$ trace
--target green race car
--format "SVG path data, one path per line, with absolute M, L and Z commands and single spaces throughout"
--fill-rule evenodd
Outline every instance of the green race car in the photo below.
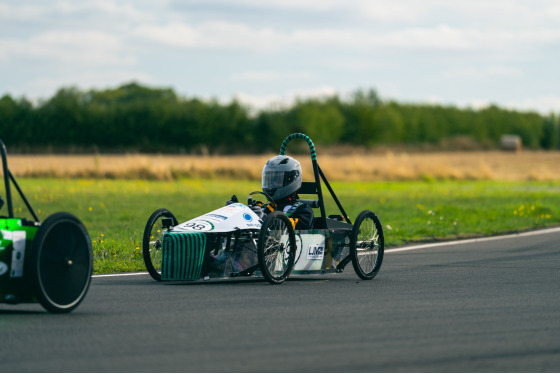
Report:
M 44 222 L 40 221 L 7 165 L 7 152 L 4 144 L 0 139 L 0 149 L 7 207 L 7 214 L 0 216 L 0 303 L 14 304 L 19 303 L 38 302 L 47 310 L 54 313 L 67 313 L 76 308 L 86 296 L 91 280 L 93 258 L 90 238 L 84 226 L 79 219 L 70 213 L 60 212 L 49 216 Z M 13 184 L 31 215 L 32 219 L 14 217 L 11 189 Z M 3 209 L 4 201 L 0 196 L 0 209 Z

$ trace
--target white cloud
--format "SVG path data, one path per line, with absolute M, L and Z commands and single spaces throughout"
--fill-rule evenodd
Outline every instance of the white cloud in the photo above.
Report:
M 362 0 L 355 3 L 357 12 L 361 15 L 369 19 L 376 21 L 414 21 L 419 19 L 430 7 L 430 2 L 426 3 L 425 0 L 421 2 L 417 1 L 380 1 Z
M 136 28 L 133 33 L 135 36 L 161 44 L 170 46 L 191 47 L 204 49 L 229 50 L 235 49 L 240 50 L 270 51 L 283 43 L 284 36 L 280 33 L 268 28 L 254 29 L 244 24 L 225 22 L 211 22 L 205 23 L 195 26 L 191 26 L 184 23 L 173 22 L 166 25 L 142 25 Z
M 123 54 L 124 46 L 122 40 L 112 34 L 95 31 L 50 31 L 32 37 L 26 40 L 0 39 L 0 61 L 16 61 L 23 58 L 33 60 L 41 64 L 47 63 L 62 64 L 70 64 L 69 68 L 73 68 L 73 64 L 85 67 L 125 65 L 129 66 L 135 64 L 135 58 L 131 55 Z
M 257 52 L 284 51 L 300 48 L 340 48 L 344 49 L 373 48 L 416 50 L 420 49 L 449 51 L 472 50 L 500 51 L 505 49 L 516 50 L 522 45 L 531 46 L 538 44 L 558 43 L 560 39 L 560 29 L 510 30 L 470 28 L 458 28 L 443 24 L 426 27 L 405 27 L 396 31 L 376 31 L 350 26 L 343 28 L 303 28 L 287 31 L 270 28 L 255 28 L 245 24 L 229 22 L 210 22 L 192 25 L 176 21 L 165 25 L 141 25 L 135 29 L 134 36 L 164 45 L 220 50 L 249 50 Z
M 240 8 L 243 8 L 264 11 L 291 10 L 302 12 L 303 11 L 321 12 L 322 11 L 330 11 L 347 8 L 348 2 L 337 0 L 323 0 L 319 1 L 313 0 L 281 0 L 273 1 L 251 0 L 236 0 L 235 5 Z M 218 9 L 227 6 L 231 6 L 232 2 L 229 0 L 205 0 L 204 3 L 208 4 L 210 8 L 214 8 Z
M 373 32 L 358 30 L 338 30 L 334 29 L 318 30 L 309 30 L 299 31 L 294 33 L 294 41 L 304 44 L 325 44 L 343 46 L 351 46 L 355 48 L 365 47 L 372 48 L 386 48 L 395 49 L 399 48 L 412 49 L 446 49 L 450 50 L 467 49 L 476 47 L 482 36 L 479 32 L 474 31 L 454 29 L 446 25 L 440 25 L 435 27 L 421 28 L 407 28 L 394 32 L 377 33 Z
M 247 71 L 239 73 L 232 75 L 231 80 L 238 82 L 263 82 L 296 81 L 308 80 L 316 76 L 314 73 L 307 71 L 287 71 L 265 70 L 261 70 L 257 71 Z
M 523 71 L 520 69 L 515 67 L 501 66 L 490 66 L 481 68 L 475 67 L 465 67 L 446 70 L 443 74 L 444 77 L 452 79 L 486 79 L 496 77 L 520 77 L 524 75 Z
M 21 2 L 12 2 L 10 3 L 0 3 L 0 19 L 4 22 L 9 20 L 14 21 L 31 21 L 38 20 L 44 12 L 45 7 L 41 6 L 32 5 Z
M 276 94 L 262 95 L 255 95 L 240 92 L 234 95 L 234 97 L 238 102 L 250 108 L 252 112 L 256 112 L 263 109 L 270 108 L 285 108 L 289 106 L 290 101 L 285 97 L 281 95 Z M 220 101 L 224 103 L 232 101 L 230 97 L 223 97 Z
M 174 22 L 165 26 L 147 25 L 142 25 L 138 27 L 133 31 L 133 35 L 137 36 L 137 37 L 155 42 L 165 45 L 175 46 L 192 47 L 196 46 L 200 42 L 198 32 L 193 28 L 181 23 Z
M 10 94 L 16 97 L 23 96 L 28 96 L 28 92 L 38 93 L 31 99 L 51 97 L 59 88 L 65 87 L 76 86 L 84 90 L 94 89 L 113 88 L 124 83 L 134 81 L 140 82 L 143 84 L 162 84 L 157 79 L 150 75 L 140 71 L 122 70 L 109 70 L 100 72 L 67 72 L 48 77 L 33 79 L 14 89 Z
M 0 20 L 12 21 L 36 22 L 43 24 L 60 20 L 67 22 L 75 22 L 85 24 L 84 21 L 94 18 L 117 19 L 121 22 L 126 22 L 130 21 L 139 22 L 143 22 L 154 20 L 154 15 L 148 11 L 141 10 L 146 7 L 137 7 L 139 1 L 131 2 L 127 3 L 122 1 L 117 2 L 109 0 L 95 0 L 93 1 L 52 1 L 46 2 L 42 1 L 8 2 L 4 2 L 0 3 Z M 79 19 L 73 20 L 77 15 L 81 15 Z
M 122 83 L 121 74 L 103 79 L 110 72 L 135 71 L 122 79 L 145 79 L 197 96 L 231 97 L 235 92 L 260 106 L 272 100 L 289 101 L 309 93 L 296 87 L 335 87 L 346 90 L 356 89 L 355 85 L 378 88 L 382 97 L 392 96 L 395 100 L 430 97 L 443 102 L 463 101 L 492 92 L 491 102 L 560 109 L 557 99 L 540 95 L 554 92 L 551 87 L 560 85 L 554 62 L 560 58 L 560 2 L 545 0 L 476 0 L 453 2 L 446 0 L 321 0 L 282 0 L 264 2 L 259 0 L 175 0 L 158 1 L 144 0 L 22 1 L 0 0 L 0 68 L 11 73 L 3 78 L 3 88 L 14 94 L 26 86 L 26 96 L 35 97 L 52 85 L 73 83 L 79 86 L 101 84 Z M 500 85 L 504 78 L 513 78 L 527 89 L 517 91 Z M 475 79 L 477 83 L 450 87 L 449 78 L 464 82 Z
M 508 108 L 512 110 L 525 111 L 534 111 L 546 116 L 552 112 L 558 113 L 560 109 L 560 96 L 548 96 L 540 96 L 526 97 L 515 100 L 508 100 L 498 103 L 492 99 L 474 98 L 456 101 L 454 105 L 465 108 L 481 109 L 486 108 L 492 105 L 498 105 L 503 108 Z M 444 103 L 443 100 L 438 103 Z
M 540 96 L 528 97 L 517 100 L 506 101 L 503 105 L 512 109 L 519 109 L 535 111 L 545 115 L 549 114 L 554 111 L 558 114 L 560 114 L 560 96 L 553 96 L 551 95 L 547 96 Z
M 338 91 L 333 86 L 320 86 L 318 87 L 289 91 L 285 92 L 282 94 L 254 95 L 241 92 L 236 93 L 235 97 L 239 102 L 244 104 L 255 110 L 270 108 L 287 107 L 295 103 L 298 99 L 331 97 L 337 95 Z M 223 98 L 222 101 L 226 102 L 230 99 Z

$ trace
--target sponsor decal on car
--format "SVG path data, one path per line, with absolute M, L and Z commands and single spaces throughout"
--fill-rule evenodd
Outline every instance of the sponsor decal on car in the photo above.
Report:
M 0 276 L 2 276 L 8 272 L 8 265 L 5 263 L 0 261 Z
M 213 214 L 209 213 L 210 214 L 206 214 L 205 217 L 212 218 L 220 220 L 225 220 L 229 217 L 226 217 L 222 215 L 217 214 Z
M 307 252 L 307 256 L 306 258 L 310 260 L 322 260 L 324 256 L 324 246 L 322 245 L 310 245 Z
M 244 209 L 246 207 L 242 204 L 238 203 L 234 203 L 221 208 L 214 211 L 215 212 L 220 212 L 225 215 L 230 216 L 233 214 L 238 212 Z
M 322 265 L 323 259 L 325 257 L 326 245 L 325 234 L 321 232 L 317 234 L 312 230 L 300 231 L 298 236 L 296 233 L 296 243 L 297 247 L 296 254 L 296 259 L 294 267 L 294 271 L 313 271 L 320 270 Z
M 26 231 L 13 231 L 12 234 L 13 246 L 11 266 L 11 271 L 10 276 L 14 278 L 23 276 L 24 265 L 25 257 L 25 249 Z
M 198 232 L 212 231 L 214 229 L 214 225 L 210 222 L 205 220 L 193 220 L 195 221 L 190 221 L 180 225 L 182 229 L 195 231 Z

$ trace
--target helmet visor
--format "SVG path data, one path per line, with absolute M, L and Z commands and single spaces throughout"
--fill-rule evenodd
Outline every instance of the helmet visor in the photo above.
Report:
M 262 189 L 273 189 L 280 188 L 284 186 L 284 182 L 285 172 L 283 171 L 263 171 L 262 180 Z

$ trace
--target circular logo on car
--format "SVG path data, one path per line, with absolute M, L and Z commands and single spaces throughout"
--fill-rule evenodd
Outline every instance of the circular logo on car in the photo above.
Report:
M 245 213 L 244 212 L 243 217 L 246 221 L 250 222 L 254 219 L 253 218 L 249 213 Z

